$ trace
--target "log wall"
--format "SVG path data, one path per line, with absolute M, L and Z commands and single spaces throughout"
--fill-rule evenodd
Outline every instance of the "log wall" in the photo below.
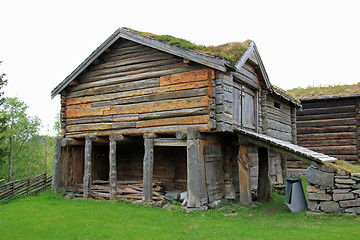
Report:
M 214 128 L 215 110 L 213 91 L 213 84 L 215 77 L 214 71 L 201 65 L 193 63 L 184 63 L 183 59 L 136 43 L 121 39 L 103 54 L 61 93 L 61 112 L 63 133 L 67 137 L 81 138 L 86 135 L 95 133 L 99 136 L 107 136 L 112 134 L 139 135 L 145 132 L 170 133 L 185 129 L 190 125 L 198 127 L 202 132 L 207 132 Z
M 266 115 L 267 121 L 266 126 L 267 124 L 266 132 L 265 134 L 275 138 L 290 142 L 292 142 L 293 138 L 291 132 L 292 128 L 291 117 L 291 107 L 289 103 L 282 100 L 278 97 L 269 93 L 264 104 L 262 105 L 266 107 Z
M 360 156 L 359 147 L 359 103 L 360 97 L 354 98 L 346 98 L 302 100 L 302 110 L 297 111 L 297 132 L 298 144 L 313 150 L 341 159 L 351 162 L 357 162 Z

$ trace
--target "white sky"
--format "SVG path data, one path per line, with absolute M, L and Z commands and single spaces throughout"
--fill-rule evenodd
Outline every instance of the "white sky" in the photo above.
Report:
M 357 71 L 359 67 L 360 45 L 360 5 L 357 0 L 345 0 L 341 1 L 305 0 L 298 1 L 284 0 L 273 1 L 239 0 L 223 0 L 219 1 L 205 0 L 158 1 L 154 0 L 114 1 L 78 1 L 72 0 L 52 1 L 28 0 L 24 1 L 12 0 L 0 0 L 0 62 L 0 73 L 6 73 L 9 84 L 4 90 L 7 97 L 18 97 L 30 106 L 30 114 L 40 117 L 43 123 L 42 133 L 46 133 L 49 128 L 51 133 L 56 114 L 60 111 L 59 96 L 52 100 L 50 96 L 51 90 L 68 75 L 88 56 L 119 27 L 128 27 L 138 30 L 162 34 L 168 34 L 186 39 L 199 44 L 216 45 L 228 42 L 250 39 L 255 41 L 272 84 L 285 89 L 315 85 L 353 84 L 360 81 Z

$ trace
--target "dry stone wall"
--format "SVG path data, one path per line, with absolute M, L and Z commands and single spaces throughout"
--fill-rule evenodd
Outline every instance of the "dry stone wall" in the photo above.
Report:
M 317 214 L 337 212 L 352 215 L 360 214 L 360 173 L 352 173 L 350 174 L 343 171 L 335 170 L 329 166 L 324 164 L 318 164 L 314 163 L 306 170 L 306 179 L 308 182 L 307 190 L 308 202 L 308 209 L 313 213 Z

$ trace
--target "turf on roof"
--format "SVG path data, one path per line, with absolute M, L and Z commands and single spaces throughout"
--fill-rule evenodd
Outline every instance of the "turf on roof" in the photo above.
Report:
M 142 32 L 128 28 L 125 29 L 142 34 L 143 35 L 150 37 L 158 41 L 162 42 L 181 48 L 181 49 L 192 50 L 211 55 L 223 58 L 229 61 L 234 65 L 239 61 L 241 57 L 245 52 L 252 41 L 253 40 L 247 40 L 243 42 L 232 42 L 216 46 L 208 46 L 198 45 L 184 39 L 178 38 L 168 35 L 158 35 L 151 33 L 146 32 Z
M 310 86 L 306 88 L 297 88 L 289 90 L 285 92 L 295 98 L 316 97 L 322 96 L 339 95 L 343 95 L 356 93 L 360 93 L 360 81 L 359 83 L 351 85 L 344 85 L 322 86 L 318 87 Z

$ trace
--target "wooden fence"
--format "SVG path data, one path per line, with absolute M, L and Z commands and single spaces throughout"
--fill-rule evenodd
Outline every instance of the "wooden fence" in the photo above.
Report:
M 25 194 L 29 194 L 36 193 L 43 191 L 50 188 L 51 186 L 52 176 L 45 173 L 39 175 L 21 180 L 18 180 L 4 184 L 1 184 L 5 181 L 0 181 L 0 201 L 2 201 L 8 199 L 13 196 L 21 196 Z

